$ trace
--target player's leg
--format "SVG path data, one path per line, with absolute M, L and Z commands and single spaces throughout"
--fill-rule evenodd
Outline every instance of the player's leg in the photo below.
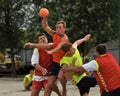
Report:
M 44 96 L 50 96 L 52 91 L 56 92 L 58 95 L 59 96 L 61 96 L 60 92 L 58 88 L 58 87 L 55 82 L 56 82 L 56 77 L 54 76 L 48 76 L 48 82 L 45 87 L 45 89 Z
M 62 96 L 60 94 L 60 92 L 57 85 L 56 86 L 56 82 L 59 70 L 60 70 L 60 65 L 58 63 L 52 62 L 52 63 L 49 69 L 48 76 L 48 84 L 46 86 L 45 91 L 44 95 L 45 93 L 45 96 L 50 96 L 52 90 L 56 92 L 58 95 L 58 96 Z
M 59 79 L 61 83 L 62 87 L 62 96 L 67 96 L 66 87 L 67 80 L 66 79 L 64 75 L 63 71 L 60 70 L 58 76 Z
M 39 96 L 40 91 L 42 87 L 42 82 L 37 81 L 33 81 L 32 85 L 31 96 Z

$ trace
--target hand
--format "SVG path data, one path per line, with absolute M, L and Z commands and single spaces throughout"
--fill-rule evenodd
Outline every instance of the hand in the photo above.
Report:
M 48 50 L 44 50 L 48 53 L 46 54 L 52 54 L 52 51 Z
M 86 42 L 87 41 L 90 39 L 91 35 L 92 34 L 88 34 L 84 37 Z
M 59 72 L 58 78 L 59 77 L 60 78 L 64 78 L 66 80 L 70 80 L 71 78 L 71 72 L 66 72 L 61 69 Z
M 61 71 L 63 71 L 65 74 L 65 72 L 69 72 L 73 70 L 74 67 L 65 67 L 67 68 L 63 67 L 62 66 Z
M 66 79 L 66 80 L 70 80 L 71 78 L 71 74 L 74 72 L 65 72 L 64 75 Z
M 69 71 L 71 71 L 76 74 L 79 75 L 80 75 L 85 72 L 87 71 L 81 66 L 77 66 L 75 67 L 71 67 L 70 66 Z
M 42 68 L 41 71 L 44 77 L 48 72 L 45 68 Z

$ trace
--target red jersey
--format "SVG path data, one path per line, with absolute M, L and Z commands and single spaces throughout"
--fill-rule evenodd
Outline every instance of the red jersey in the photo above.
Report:
M 98 83 L 98 86 L 99 84 L 101 90 L 104 91 L 108 92 L 111 91 L 116 90 L 114 89 L 120 88 L 120 67 L 114 58 L 110 53 L 108 53 L 95 59 L 98 64 L 98 69 L 99 67 L 98 71 L 95 72 L 96 79 Z
M 46 49 L 38 48 L 37 47 L 39 54 L 39 65 L 47 69 L 48 71 L 50 64 L 51 66 L 52 60 L 52 55 L 48 54 L 47 53 L 45 50 Z M 41 71 L 40 71 L 36 69 L 35 70 L 35 75 L 39 76 L 43 76 Z

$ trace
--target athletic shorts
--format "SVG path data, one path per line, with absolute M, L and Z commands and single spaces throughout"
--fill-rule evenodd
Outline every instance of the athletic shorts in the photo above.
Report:
M 32 89 L 36 89 L 41 90 L 43 87 L 44 89 L 44 87 L 48 82 L 48 80 L 44 80 L 42 81 L 33 81 L 32 84 Z
M 81 96 L 83 96 L 83 94 L 88 93 L 89 93 L 90 87 L 95 87 L 97 84 L 97 82 L 95 78 L 96 77 L 86 76 L 81 80 L 80 81 L 77 85 L 76 83 L 76 85 L 79 89 Z
M 106 92 L 105 91 L 100 95 L 103 96 L 120 96 L 120 88 L 118 88 L 112 91 L 108 92 Z
M 55 76 L 58 76 L 59 71 L 61 68 L 59 63 L 53 62 L 52 61 L 52 65 L 51 63 L 48 73 L 48 76 L 53 76 L 51 75 Z

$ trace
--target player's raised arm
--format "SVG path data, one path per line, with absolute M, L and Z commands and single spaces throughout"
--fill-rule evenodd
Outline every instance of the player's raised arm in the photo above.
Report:
M 73 43 L 73 46 L 76 47 L 85 41 L 89 40 L 91 36 L 91 34 L 87 34 L 84 38 L 77 40 Z
M 49 10 L 46 8 L 41 8 L 39 12 L 39 16 L 43 18 L 42 23 L 42 27 L 49 35 L 53 36 L 54 30 L 51 29 L 48 25 L 48 23 L 47 18 L 49 14 Z
M 48 24 L 47 18 L 43 18 L 42 23 L 42 27 L 49 35 L 53 36 L 53 35 L 55 31 L 50 28 Z

